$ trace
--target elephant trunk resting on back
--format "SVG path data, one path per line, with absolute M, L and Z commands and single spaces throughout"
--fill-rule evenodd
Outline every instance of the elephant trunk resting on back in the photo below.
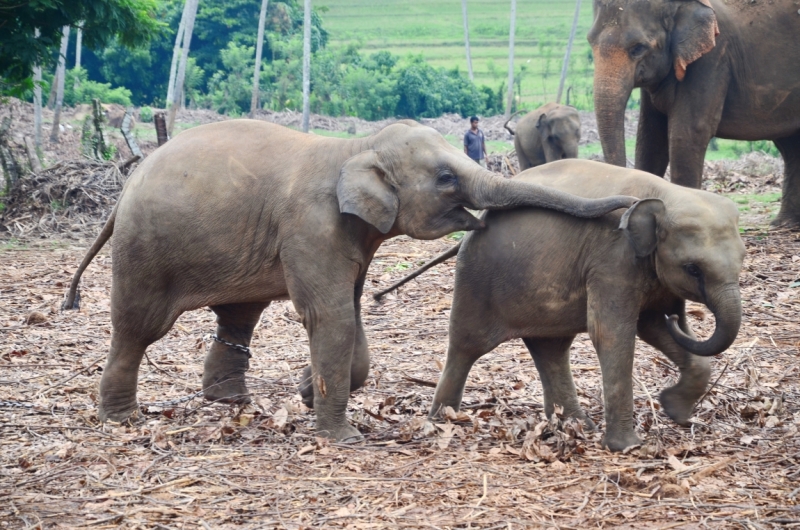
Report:
M 540 184 L 587 197 L 598 197 L 610 192 L 645 197 L 625 212 L 614 212 L 594 220 L 579 220 L 553 212 L 527 208 L 486 214 L 486 229 L 465 235 L 458 254 L 446 366 L 437 387 L 431 412 L 435 416 L 444 405 L 459 409 L 467 376 L 474 361 L 509 339 L 522 337 L 531 354 L 542 379 L 546 415 L 553 414 L 555 404 L 564 407 L 564 413 L 593 424 L 580 407 L 570 371 L 569 349 L 576 334 L 587 331 L 597 351 L 602 372 L 606 430 L 604 444 L 615 451 L 640 442 L 633 428 L 632 366 L 636 335 L 662 352 L 680 368 L 680 381 L 659 395 L 664 411 L 679 424 L 687 424 L 697 400 L 704 394 L 710 373 L 708 357 L 725 351 L 735 339 L 742 319 L 738 279 L 745 251 L 737 228 L 738 210 L 730 200 L 704 191 L 679 187 L 647 173 L 589 161 L 571 160 L 550 164 L 521 173 L 514 180 Z M 686 321 L 685 300 L 705 303 L 717 318 L 713 336 L 704 342 L 696 340 Z
M 186 130 L 146 158 L 128 180 L 110 218 L 76 272 L 64 305 L 72 309 L 81 273 L 113 233 L 113 279 L 111 293 L 112 341 L 100 386 L 99 418 L 121 422 L 137 410 L 137 372 L 146 348 L 167 333 L 181 313 L 208 305 L 217 315 L 217 334 L 204 362 L 203 387 L 205 399 L 232 402 L 250 401 L 243 373 L 249 368 L 249 342 L 263 310 L 274 300 L 291 299 L 309 335 L 311 362 L 301 389 L 305 402 L 317 411 L 317 430 L 324 436 L 343 439 L 360 434 L 345 419 L 349 392 L 365 383 L 369 366 L 369 355 L 360 315 L 360 299 L 370 259 L 384 240 L 403 233 L 419 239 L 434 239 L 454 231 L 480 229 L 484 224 L 465 210 L 540 206 L 591 218 L 633 203 L 631 196 L 589 200 L 526 182 L 503 179 L 478 166 L 435 131 L 414 122 L 399 122 L 367 138 L 347 140 L 305 134 L 276 125 L 252 120 L 231 120 Z
M 514 144 L 521 171 L 546 163 L 568 158 L 577 158 L 581 131 L 580 117 L 576 109 L 572 107 L 555 103 L 548 103 L 528 113 L 517 122 L 516 132 L 509 127 L 510 118 L 503 126 L 514 136 Z

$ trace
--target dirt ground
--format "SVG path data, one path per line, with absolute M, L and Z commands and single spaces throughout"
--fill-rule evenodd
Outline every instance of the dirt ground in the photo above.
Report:
M 255 402 L 242 407 L 204 402 L 200 392 L 203 358 L 215 326 L 209 309 L 185 313 L 167 336 L 150 348 L 139 373 L 140 417 L 123 425 L 99 424 L 96 415 L 97 389 L 110 340 L 111 239 L 83 276 L 81 311 L 58 311 L 65 288 L 113 202 L 122 175 L 110 164 L 68 162 L 31 181 L 0 223 L 0 347 L 0 528 L 400 528 L 748 528 L 800 528 L 800 233 L 766 229 L 781 185 L 781 162 L 755 154 L 734 162 L 707 164 L 705 188 L 729 195 L 739 204 L 747 257 L 741 279 L 744 319 L 735 345 L 713 361 L 712 387 L 698 407 L 691 428 L 678 427 L 659 410 L 658 393 L 675 382 L 676 370 L 666 359 L 639 341 L 635 366 L 635 422 L 645 444 L 622 455 L 600 448 L 603 415 L 599 365 L 587 335 L 578 336 L 572 348 L 573 372 L 583 406 L 600 427 L 599 433 L 584 432 L 575 422 L 543 417 L 540 379 L 521 340 L 508 342 L 480 361 L 470 375 L 462 412 L 441 423 L 425 421 L 444 358 L 455 263 L 442 264 L 378 304 L 370 295 L 455 243 L 452 239 L 416 241 L 402 236 L 383 244 L 372 264 L 363 300 L 363 316 L 374 364 L 365 388 L 352 394 L 348 414 L 367 439 L 355 445 L 330 443 L 314 437 L 314 414 L 303 406 L 295 390 L 302 369 L 308 362 L 308 339 L 290 302 L 274 302 L 264 313 L 252 341 L 254 354 L 247 380 Z M 691 303 L 692 326 L 705 338 L 713 331 L 713 318 L 703 306 Z

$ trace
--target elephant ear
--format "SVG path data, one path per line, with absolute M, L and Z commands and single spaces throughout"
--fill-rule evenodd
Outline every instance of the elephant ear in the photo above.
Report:
M 684 79 L 687 66 L 712 50 L 716 43 L 715 39 L 719 32 L 716 16 L 709 0 L 680 0 L 681 7 L 676 14 L 675 24 L 671 38 L 672 44 L 672 55 L 674 62 L 675 75 L 679 82 Z
M 381 233 L 386 234 L 392 228 L 398 212 L 399 200 L 393 188 L 386 178 L 386 174 L 381 167 L 378 155 L 374 150 L 368 150 L 349 158 L 342 167 L 337 185 L 337 196 L 339 204 L 340 212 L 355 215 L 377 228 Z
M 624 213 L 620 221 L 619 229 L 625 233 L 635 252 L 637 259 L 650 255 L 657 248 L 659 225 L 666 211 L 664 203 L 659 199 L 644 199 L 636 202 Z
M 536 128 L 540 130 L 544 126 L 546 118 L 546 113 L 541 113 L 537 121 Z

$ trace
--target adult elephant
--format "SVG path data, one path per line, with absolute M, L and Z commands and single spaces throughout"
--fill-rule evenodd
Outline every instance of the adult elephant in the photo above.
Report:
M 745 1 L 707 0 L 594 0 L 595 21 L 588 35 L 595 61 L 594 88 L 595 107 L 602 146 L 607 162 L 623 166 L 626 162 L 623 123 L 626 104 L 633 88 L 641 86 L 641 107 L 637 138 L 635 168 L 663 176 L 669 163 L 673 183 L 700 188 L 705 151 L 713 136 L 738 140 L 773 140 L 786 162 L 781 209 L 773 224 L 800 228 L 800 37 L 800 16 L 796 0 Z
M 146 348 L 167 333 L 181 313 L 208 305 L 217 315 L 217 331 L 204 363 L 203 388 L 206 399 L 230 402 L 249 401 L 243 373 L 249 368 L 249 345 L 255 325 L 270 301 L 291 298 L 310 339 L 311 367 L 301 391 L 307 404 L 316 408 L 319 434 L 341 440 L 360 434 L 344 417 L 349 393 L 362 385 L 368 373 L 369 356 L 360 314 L 360 299 L 368 266 L 382 241 L 400 234 L 430 240 L 455 231 L 480 229 L 484 224 L 464 209 L 505 209 L 528 204 L 590 218 L 632 203 L 630 196 L 588 200 L 539 185 L 506 180 L 479 167 L 432 129 L 409 121 L 391 125 L 371 137 L 349 140 L 306 135 L 277 125 L 251 120 L 233 120 L 188 129 L 146 158 L 126 183 L 113 213 L 76 272 L 64 305 L 72 308 L 82 271 L 114 232 L 111 310 L 113 329 L 110 352 L 100 385 L 99 419 L 121 421 L 136 412 L 137 371 Z
M 551 102 L 544 105 L 526 114 L 518 123 L 515 131 L 508 126 L 511 118 L 503 125 L 514 137 L 514 144 L 521 170 L 525 170 L 545 163 L 568 158 L 577 158 L 581 131 L 580 117 L 576 109 L 572 107 Z

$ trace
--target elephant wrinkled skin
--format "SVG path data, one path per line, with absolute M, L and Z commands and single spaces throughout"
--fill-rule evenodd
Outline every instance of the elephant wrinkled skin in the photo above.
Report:
M 111 311 L 113 330 L 111 348 L 100 385 L 99 419 L 122 421 L 137 410 L 136 390 L 139 365 L 147 347 L 166 334 L 181 313 L 208 305 L 217 315 L 217 337 L 206 358 L 202 385 L 206 399 L 238 403 L 250 400 L 243 375 L 249 366 L 246 349 L 262 312 L 272 300 L 291 299 L 309 336 L 312 363 L 301 389 L 306 403 L 316 409 L 319 434 L 342 440 L 360 435 L 344 417 L 350 391 L 363 385 L 369 369 L 369 354 L 360 315 L 360 299 L 368 265 L 382 241 L 400 234 L 430 240 L 455 231 L 481 228 L 484 224 L 464 209 L 507 209 L 524 205 L 537 205 L 591 218 L 633 203 L 632 197 L 620 197 L 591 201 L 529 183 L 508 181 L 476 165 L 434 130 L 409 121 L 392 124 L 373 136 L 350 140 L 321 137 L 254 120 L 234 120 L 200 126 L 181 133 L 144 160 L 127 181 L 112 215 L 76 272 L 64 305 L 72 309 L 81 273 L 113 233 Z
M 514 179 L 544 185 L 586 197 L 599 197 L 610 192 L 645 197 L 629 209 L 590 220 L 579 220 L 554 212 L 529 208 L 487 213 L 485 230 L 465 235 L 458 255 L 446 364 L 435 393 L 431 414 L 436 416 L 446 405 L 458 410 L 469 371 L 476 360 L 512 338 L 523 338 L 540 374 L 543 387 L 545 414 L 552 415 L 555 405 L 563 406 L 565 414 L 593 424 L 579 404 L 570 369 L 569 349 L 577 333 L 588 332 L 597 352 L 602 373 L 606 426 L 605 445 L 615 451 L 640 443 L 633 424 L 632 369 L 636 335 L 662 352 L 681 370 L 678 382 L 659 395 L 664 411 L 679 424 L 687 424 L 698 399 L 704 394 L 710 373 L 708 356 L 723 352 L 735 339 L 742 319 L 738 279 L 745 251 L 737 228 L 738 210 L 731 200 L 710 193 L 677 186 L 650 174 L 591 161 L 565 160 L 525 171 Z M 698 341 L 689 329 L 684 308 L 686 299 L 706 304 L 716 317 L 716 330 L 706 341 Z
M 580 118 L 576 109 L 572 107 L 555 103 L 548 103 L 528 113 L 517 122 L 516 132 L 508 127 L 508 120 L 505 125 L 506 129 L 514 136 L 514 144 L 519 162 L 520 170 L 525 170 L 545 163 L 568 158 L 577 158 L 580 138 Z
M 706 149 L 712 137 L 740 140 L 772 140 L 782 155 L 786 164 L 781 209 L 773 224 L 800 228 L 800 37 L 800 16 L 797 0 L 649 0 L 594 0 L 594 24 L 588 35 L 595 61 L 594 94 L 599 133 L 606 161 L 625 167 L 624 113 L 632 88 L 641 87 L 641 105 L 636 146 L 635 168 L 663 176 L 669 164 L 672 183 L 700 188 Z

